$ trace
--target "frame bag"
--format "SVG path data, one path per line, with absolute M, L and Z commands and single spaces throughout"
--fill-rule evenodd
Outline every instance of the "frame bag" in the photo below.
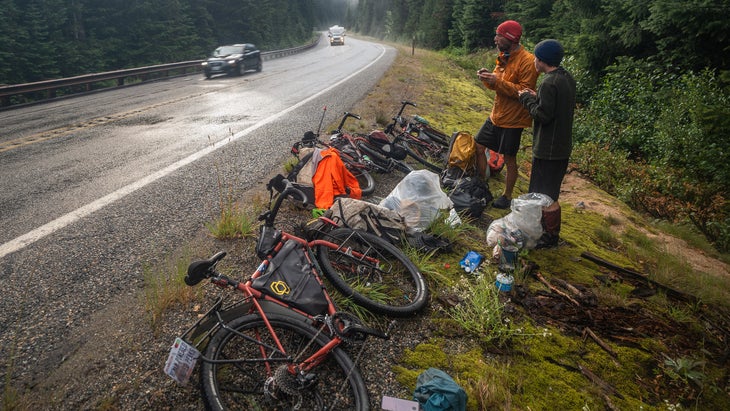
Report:
M 287 241 L 279 251 L 270 261 L 264 273 L 252 281 L 252 287 L 263 293 L 286 303 L 311 315 L 317 315 L 326 313 L 329 304 L 323 290 L 323 286 L 312 273 L 312 266 L 304 247 L 294 241 Z

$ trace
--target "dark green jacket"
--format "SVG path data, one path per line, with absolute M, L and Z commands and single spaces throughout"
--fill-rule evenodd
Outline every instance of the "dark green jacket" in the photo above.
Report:
M 569 158 L 572 150 L 572 129 L 575 103 L 576 83 L 572 76 L 563 67 L 559 67 L 555 70 L 546 74 L 538 89 L 536 97 L 528 93 L 521 95 L 519 101 L 527 109 L 533 119 L 533 156 L 538 159 L 551 160 L 564 160 Z

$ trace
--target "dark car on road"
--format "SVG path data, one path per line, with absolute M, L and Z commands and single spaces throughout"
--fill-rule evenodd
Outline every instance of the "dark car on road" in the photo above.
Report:
M 204 75 L 207 79 L 216 74 L 239 75 L 243 75 L 246 71 L 253 70 L 260 72 L 262 69 L 262 61 L 261 54 L 255 45 L 248 43 L 221 46 L 215 49 L 212 54 L 206 61 L 202 63 Z

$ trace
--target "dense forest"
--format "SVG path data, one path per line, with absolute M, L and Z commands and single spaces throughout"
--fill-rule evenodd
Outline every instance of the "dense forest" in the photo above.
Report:
M 660 219 L 690 222 L 721 250 L 730 250 L 730 205 L 727 194 L 730 184 L 730 27 L 730 2 L 723 0 L 262 0 L 0 0 L 0 84 L 14 84 L 109 70 L 199 59 L 219 44 L 250 41 L 265 50 L 289 47 L 310 41 L 313 32 L 339 23 L 353 33 L 440 50 L 463 62 L 461 57 L 492 48 L 495 26 L 507 19 L 517 19 L 524 27 L 522 43 L 529 49 L 544 38 L 557 38 L 566 46 L 565 65 L 578 80 L 580 106 L 576 115 L 574 160 L 577 167 L 606 189 L 631 205 Z

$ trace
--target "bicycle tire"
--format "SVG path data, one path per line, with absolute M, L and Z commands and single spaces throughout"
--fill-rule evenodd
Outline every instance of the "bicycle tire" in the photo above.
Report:
M 360 167 L 348 167 L 348 169 L 358 181 L 363 196 L 367 196 L 371 195 L 375 192 L 376 184 L 374 179 L 370 173 L 366 170 Z
M 405 149 L 409 156 L 410 156 L 419 163 L 423 165 L 428 169 L 438 174 L 440 174 L 443 170 L 443 165 L 444 161 L 443 156 L 443 152 L 439 152 L 438 157 L 434 158 L 430 152 L 423 146 L 415 142 L 411 142 L 407 140 L 401 140 L 400 143 Z
M 450 136 L 432 127 L 424 126 L 419 129 L 419 132 L 425 134 L 426 138 L 427 138 L 433 142 L 440 145 L 444 147 L 448 147 L 450 142 Z
M 428 289 L 424 276 L 411 260 L 398 248 L 384 239 L 366 232 L 347 228 L 337 228 L 326 234 L 326 239 L 338 245 L 337 250 L 325 245 L 318 246 L 317 255 L 323 272 L 337 290 L 357 304 L 375 313 L 396 317 L 405 317 L 413 315 L 423 309 L 428 303 Z M 378 260 L 377 265 L 352 255 L 352 250 L 358 251 Z
M 370 160 L 385 172 L 388 172 L 393 169 L 396 169 L 406 174 L 410 173 L 414 169 L 403 161 L 390 158 L 387 157 L 375 148 L 363 142 L 358 142 L 358 148 L 371 159 Z
M 347 353 L 339 346 L 334 348 L 324 361 L 314 368 L 315 381 L 305 387 L 296 388 L 296 378 L 290 374 L 275 377 L 275 370 L 292 363 L 283 359 L 283 355 L 267 347 L 244 339 L 238 333 L 257 339 L 270 346 L 274 344 L 263 318 L 258 314 L 250 314 L 232 321 L 229 325 L 235 332 L 221 328 L 212 338 L 206 350 L 206 357 L 211 360 L 249 359 L 254 361 L 249 362 L 225 363 L 204 362 L 200 368 L 202 386 L 207 409 L 217 411 L 236 409 L 268 409 L 285 410 L 296 409 L 295 405 L 301 400 L 300 410 L 325 410 L 336 409 L 360 411 L 369 411 L 368 393 L 363 378 Z M 285 315 L 267 314 L 267 318 L 281 342 L 289 357 L 305 359 L 330 341 L 325 333 L 320 333 L 312 326 L 302 321 Z M 299 393 L 295 396 L 282 391 L 280 386 L 289 383 L 287 390 Z M 270 361 L 262 361 L 262 348 Z M 265 393 L 266 388 L 275 395 Z M 281 385 L 271 384 L 282 380 Z M 299 349 L 307 349 L 302 354 Z

